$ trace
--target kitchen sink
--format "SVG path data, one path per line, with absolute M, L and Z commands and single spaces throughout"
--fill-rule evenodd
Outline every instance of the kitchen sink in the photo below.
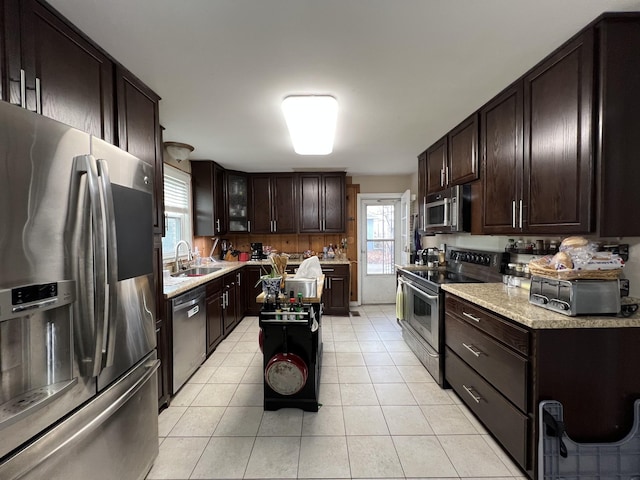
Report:
M 202 276 L 213 273 L 217 271 L 222 270 L 222 267 L 195 267 L 184 270 L 182 270 L 171 275 L 173 277 L 193 277 Z

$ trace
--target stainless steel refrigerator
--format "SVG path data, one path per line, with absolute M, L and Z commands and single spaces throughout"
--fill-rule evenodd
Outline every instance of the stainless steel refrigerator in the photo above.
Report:
M 152 195 L 153 167 L 121 150 L 83 132 L 12 105 L 0 101 L 0 478 L 4 480 L 21 479 L 144 479 L 158 453 L 158 449 L 155 308 L 152 271 Z

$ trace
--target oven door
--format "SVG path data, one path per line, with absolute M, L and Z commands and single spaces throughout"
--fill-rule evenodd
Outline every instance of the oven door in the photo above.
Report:
M 404 312 L 405 320 L 432 348 L 435 352 L 439 353 L 439 298 L 438 294 L 430 294 L 412 283 L 403 279 L 403 285 L 405 304 Z

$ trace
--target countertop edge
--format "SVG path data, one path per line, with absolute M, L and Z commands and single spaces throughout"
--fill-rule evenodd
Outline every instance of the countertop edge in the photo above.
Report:
M 206 265 L 212 267 L 221 267 L 221 270 L 208 274 L 196 277 L 189 277 L 173 285 L 163 285 L 163 295 L 165 300 L 170 300 L 181 294 L 205 284 L 215 279 L 242 268 L 245 266 L 266 266 L 270 265 L 269 260 L 238 262 L 220 261 Z M 346 259 L 337 259 L 333 260 L 321 260 L 320 265 L 350 265 L 351 261 Z M 301 264 L 303 260 L 291 260 L 286 264 L 297 266 Z
M 628 317 L 606 316 L 599 315 L 570 317 L 530 304 L 528 300 L 529 292 L 520 288 L 508 287 L 501 283 L 474 283 L 472 284 L 446 284 L 441 286 L 443 290 L 507 318 L 515 322 L 533 329 L 560 329 L 583 328 L 627 328 L 640 327 L 640 312 Z

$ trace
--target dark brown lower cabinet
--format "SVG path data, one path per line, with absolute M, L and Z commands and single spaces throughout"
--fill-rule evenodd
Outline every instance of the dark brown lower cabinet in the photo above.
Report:
M 226 275 L 222 278 L 224 283 L 222 300 L 223 304 L 223 316 L 224 334 L 225 336 L 229 334 L 237 324 L 239 320 L 237 313 L 237 294 L 236 277 L 235 272 Z
M 207 340 L 207 356 L 211 354 L 215 348 L 222 340 L 224 335 L 223 318 L 223 278 L 217 278 L 206 284 L 206 310 L 207 326 L 206 330 Z
M 640 397 L 640 375 L 636 374 L 640 361 L 640 328 L 606 328 L 532 329 L 448 293 L 445 299 L 445 379 L 458 395 L 529 477 L 537 479 L 539 424 L 538 406 L 542 400 L 555 400 L 563 404 L 566 434 L 575 441 L 583 443 L 606 443 L 621 440 L 630 432 L 633 425 L 633 402 Z
M 324 313 L 328 315 L 345 316 L 349 316 L 349 302 L 350 274 L 349 265 L 323 265 L 322 270 L 325 276 L 325 283 L 322 297 Z

